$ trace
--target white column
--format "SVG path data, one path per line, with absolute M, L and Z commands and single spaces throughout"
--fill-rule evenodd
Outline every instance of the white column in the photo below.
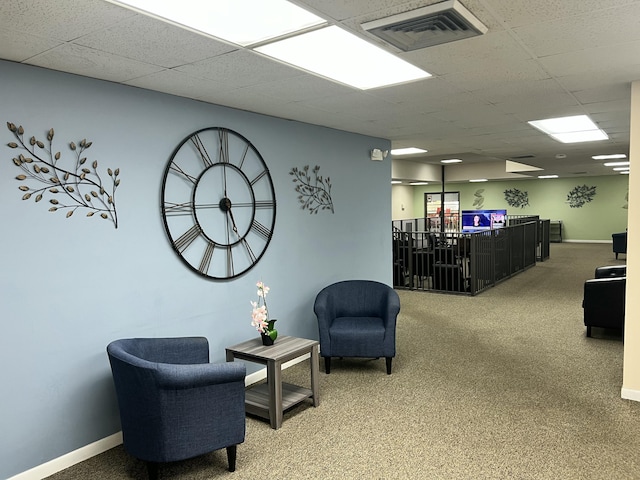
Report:
M 640 401 L 640 296 L 636 294 L 640 289 L 640 255 L 634 250 L 640 247 L 640 171 L 637 170 L 640 166 L 640 80 L 632 83 L 631 101 L 630 150 L 629 159 L 632 165 L 629 181 L 627 269 L 624 351 L 622 398 Z M 632 167 L 637 160 L 639 167 Z

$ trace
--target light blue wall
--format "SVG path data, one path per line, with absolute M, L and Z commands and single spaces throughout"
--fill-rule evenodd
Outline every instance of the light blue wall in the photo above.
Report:
M 389 149 L 389 141 L 244 112 L 148 91 L 0 61 L 0 102 L 3 122 L 0 127 L 0 202 L 2 206 L 1 295 L 0 377 L 3 385 L 1 398 L 0 478 L 7 478 L 119 431 L 119 422 L 105 346 L 112 340 L 121 337 L 203 335 L 210 338 L 212 361 L 224 361 L 224 347 L 257 335 L 250 325 L 250 300 L 256 300 L 255 281 L 262 279 L 271 289 L 268 306 L 281 334 L 318 338 L 312 306 L 316 293 L 326 284 L 345 278 L 370 278 L 391 284 L 391 242 L 388 234 L 391 217 L 390 161 L 370 162 L 369 152 L 373 147 Z M 275 235 L 263 259 L 247 275 L 229 282 L 211 282 L 189 271 L 172 250 L 165 235 L 160 214 L 161 174 L 175 146 L 189 133 L 208 126 L 224 126 L 242 134 L 254 144 L 268 164 L 275 186 L 278 205 Z M 15 176 L 20 173 L 11 160 L 17 153 L 5 145 L 14 139 L 5 122 L 24 126 L 27 135 L 44 139 L 49 128 L 55 128 L 54 148 L 69 157 L 68 142 L 86 138 L 94 143 L 86 153 L 89 161 L 98 160 L 100 169 L 120 168 L 121 184 L 116 194 L 119 228 L 100 218 L 86 218 L 81 211 L 66 219 L 64 212 L 48 213 L 49 204 L 23 200 Z M 335 214 L 324 212 L 313 215 L 299 208 L 290 169 L 319 165 L 321 175 L 331 177 Z

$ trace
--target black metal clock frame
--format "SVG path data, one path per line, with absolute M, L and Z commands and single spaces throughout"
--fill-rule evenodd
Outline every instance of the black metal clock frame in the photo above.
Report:
M 194 132 L 182 140 L 172 154 L 165 168 L 162 181 L 161 204 L 164 227 L 173 248 L 183 262 L 195 272 L 210 279 L 227 280 L 241 276 L 255 266 L 264 254 L 272 238 L 276 215 L 276 197 L 270 172 L 260 153 L 244 136 L 227 128 L 209 127 Z

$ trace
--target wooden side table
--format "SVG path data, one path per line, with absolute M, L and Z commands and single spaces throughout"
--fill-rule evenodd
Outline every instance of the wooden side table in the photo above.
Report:
M 263 346 L 260 338 L 255 338 L 225 349 L 227 362 L 238 359 L 266 365 L 267 373 L 267 382 L 248 388 L 245 396 L 246 412 L 269 420 L 272 428 L 277 429 L 281 427 L 283 419 L 283 411 L 309 398 L 313 400 L 314 408 L 319 405 L 318 373 L 319 369 L 319 341 L 287 336 L 279 336 L 273 346 Z M 310 353 L 311 379 L 311 389 L 282 382 L 281 368 L 283 363 L 300 357 Z

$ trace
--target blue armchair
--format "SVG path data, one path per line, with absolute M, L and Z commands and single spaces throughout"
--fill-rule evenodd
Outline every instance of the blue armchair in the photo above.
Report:
M 392 360 L 396 353 L 395 341 L 396 335 L 396 319 L 400 309 L 400 303 L 398 295 L 392 288 L 382 283 L 366 280 L 348 280 L 329 285 L 319 292 L 315 300 L 314 309 L 318 322 L 320 342 L 320 353 L 324 360 L 326 374 L 330 373 L 331 357 L 359 357 L 372 358 L 385 357 L 386 361 L 387 374 L 391 374 Z
M 235 471 L 237 445 L 245 440 L 245 365 L 240 363 L 209 363 L 209 345 L 207 339 L 202 337 L 179 338 L 138 338 L 115 340 L 107 346 L 119 408 L 125 451 L 146 462 L 150 478 L 158 477 L 158 464 L 191 458 L 226 447 L 229 471 Z

